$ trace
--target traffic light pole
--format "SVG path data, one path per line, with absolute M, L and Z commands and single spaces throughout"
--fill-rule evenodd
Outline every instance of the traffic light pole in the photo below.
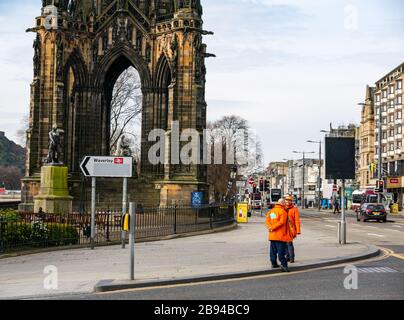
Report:
M 263 216 L 263 197 L 264 193 L 265 192 L 261 191 L 261 207 L 260 214 L 262 218 Z

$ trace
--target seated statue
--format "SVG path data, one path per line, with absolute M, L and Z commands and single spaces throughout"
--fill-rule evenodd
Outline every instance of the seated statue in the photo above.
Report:
M 132 150 L 130 149 L 130 145 L 128 140 L 126 138 L 123 134 L 118 143 L 118 144 L 115 156 L 119 156 L 130 157 L 132 156 Z

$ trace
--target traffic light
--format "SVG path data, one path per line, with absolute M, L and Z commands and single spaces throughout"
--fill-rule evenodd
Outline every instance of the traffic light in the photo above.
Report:
M 256 194 L 257 192 L 257 186 L 254 182 L 253 187 L 253 194 Z
M 270 190 L 269 180 L 265 180 L 264 185 L 265 192 L 269 192 Z
M 264 181 L 262 178 L 259 182 L 259 190 L 260 192 L 264 192 Z
M 381 193 L 384 191 L 384 181 L 382 180 L 378 180 L 376 186 L 376 190 L 374 191 Z

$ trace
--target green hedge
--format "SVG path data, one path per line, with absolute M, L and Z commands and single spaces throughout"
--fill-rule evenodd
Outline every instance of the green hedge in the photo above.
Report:
M 74 245 L 79 244 L 79 234 L 76 228 L 63 224 L 48 224 L 40 222 L 27 223 L 23 222 L 7 220 L 7 221 L 0 222 L 0 251 L 6 251 L 16 249 L 24 249 Z
M 17 220 L 18 218 L 18 214 L 16 210 L 10 209 L 2 209 L 4 210 L 0 210 L 0 219 L 13 220 Z

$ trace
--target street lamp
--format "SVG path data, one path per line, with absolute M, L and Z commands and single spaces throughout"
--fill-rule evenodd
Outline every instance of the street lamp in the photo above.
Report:
M 309 152 L 301 151 L 303 152 L 293 151 L 293 153 L 300 154 L 304 155 L 303 156 L 303 162 L 302 169 L 303 167 L 302 180 L 302 203 L 301 205 L 304 210 L 305 207 L 305 198 L 304 194 L 305 184 L 305 155 L 308 154 L 313 154 L 316 152 Z
M 321 195 L 322 177 L 321 173 L 322 159 L 322 141 L 315 141 L 309 140 L 306 142 L 311 143 L 315 143 L 319 144 L 319 168 L 318 187 L 318 209 L 320 212 L 321 208 Z

